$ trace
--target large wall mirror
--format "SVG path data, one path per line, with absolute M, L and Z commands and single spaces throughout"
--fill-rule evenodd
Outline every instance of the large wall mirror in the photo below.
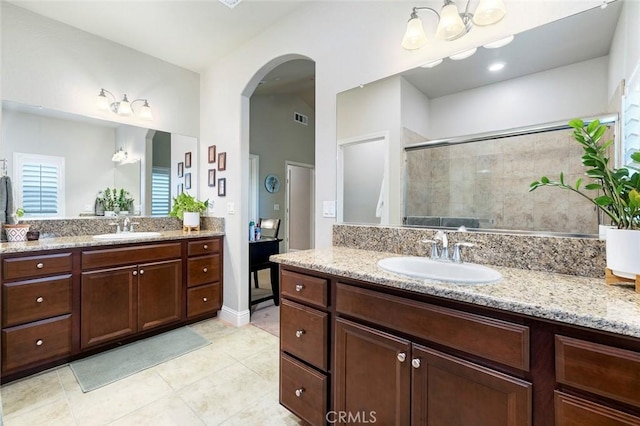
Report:
M 622 83 L 609 81 L 610 69 L 619 58 L 612 54 L 616 30 L 625 2 L 618 0 L 603 8 L 596 8 L 517 34 L 511 44 L 495 49 L 479 47 L 474 56 L 458 61 L 446 58 L 434 68 L 420 67 L 340 93 L 337 97 L 337 113 L 339 222 L 458 227 L 580 234 L 597 234 L 599 221 L 594 207 L 578 197 L 554 188 L 546 188 L 529 193 L 529 184 L 544 175 L 557 178 L 561 171 L 573 178 L 581 175 L 581 147 L 571 139 L 571 130 L 559 128 L 573 118 L 602 117 L 611 122 L 608 137 L 617 140 L 620 132 L 617 116 L 621 106 Z M 384 166 L 368 168 L 366 178 L 362 178 L 362 156 L 353 153 L 375 147 L 382 152 Z M 355 204 L 354 194 L 364 194 Z
M 163 132 L 150 129 L 90 118 L 7 101 L 2 102 L 2 136 L 0 148 L 0 157 L 6 161 L 5 173 L 12 178 L 16 207 L 20 206 L 23 200 L 21 190 L 27 187 L 29 176 L 22 165 L 29 163 L 30 159 L 41 160 L 48 164 L 52 162 L 63 171 L 56 179 L 58 188 L 56 212 L 43 206 L 40 213 L 29 214 L 28 208 L 26 218 L 41 218 L 91 216 L 95 214 L 95 201 L 99 191 L 109 188 L 126 189 L 133 199 L 133 214 L 149 216 L 166 216 L 170 210 L 172 197 L 180 191 L 186 191 L 197 196 L 197 163 L 198 143 L 197 138 Z M 43 170 L 38 175 L 42 181 L 49 178 Z M 191 162 L 185 164 L 186 152 Z

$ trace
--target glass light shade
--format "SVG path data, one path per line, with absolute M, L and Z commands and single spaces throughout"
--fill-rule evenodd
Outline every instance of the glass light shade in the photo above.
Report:
M 474 25 L 485 26 L 494 24 L 500 21 L 506 15 L 506 9 L 503 0 L 481 0 L 474 13 L 473 20 Z
M 477 50 L 477 48 L 473 48 L 462 52 L 460 52 L 450 56 L 450 59 L 455 60 L 460 60 L 465 59 L 473 55 Z
M 460 16 L 456 4 L 450 3 L 442 8 L 438 25 L 436 31 L 436 37 L 440 39 L 449 41 L 454 40 L 462 35 L 466 32 L 466 27 Z
M 118 114 L 122 116 L 129 116 L 133 113 L 130 102 L 128 100 L 126 95 L 125 93 L 123 100 L 119 103 L 117 111 Z
M 102 89 L 100 93 L 97 97 L 96 100 L 96 105 L 99 110 L 108 110 L 110 106 L 109 100 L 108 99 L 105 93 Z
M 496 48 L 502 47 L 509 44 L 510 43 L 514 40 L 514 35 L 510 35 L 510 36 L 483 45 L 483 47 L 491 49 Z
M 154 120 L 153 119 L 153 115 L 150 107 L 148 103 L 149 102 L 145 100 L 143 105 L 140 109 L 139 114 L 138 114 L 140 119 L 150 121 Z
M 421 19 L 417 17 L 409 20 L 407 24 L 407 28 L 404 36 L 402 42 L 402 47 L 407 50 L 414 50 L 419 49 L 424 46 L 427 42 L 427 38 L 422 25 Z

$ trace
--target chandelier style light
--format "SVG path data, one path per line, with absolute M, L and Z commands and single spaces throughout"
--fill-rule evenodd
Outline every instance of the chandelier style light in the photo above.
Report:
M 455 40 L 463 36 L 469 32 L 474 25 L 481 26 L 486 26 L 498 23 L 506 15 L 506 9 L 502 0 L 480 0 L 480 1 L 474 13 L 469 12 L 470 0 L 468 0 L 465 9 L 460 13 L 455 3 L 451 0 L 445 0 L 439 14 L 435 9 L 427 7 L 414 7 L 410 16 L 405 34 L 402 41 L 402 46 L 407 50 L 414 50 L 419 49 L 427 43 L 427 39 L 418 11 L 425 10 L 437 15 L 438 23 L 435 34 L 436 38 L 447 41 Z
M 136 99 L 130 102 L 125 93 L 121 101 L 117 102 L 115 97 L 112 93 L 102 87 L 98 96 L 97 95 L 96 104 L 99 110 L 110 110 L 120 116 L 129 116 L 134 115 L 133 104 L 136 102 L 143 102 L 143 105 L 139 109 L 137 113 L 138 118 L 149 121 L 153 120 L 153 115 L 147 99 Z M 106 96 L 109 95 L 111 99 Z

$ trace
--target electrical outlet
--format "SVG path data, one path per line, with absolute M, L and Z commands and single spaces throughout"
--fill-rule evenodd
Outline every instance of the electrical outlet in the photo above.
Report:
M 279 211 L 280 209 L 280 205 L 278 204 L 274 204 L 274 211 Z

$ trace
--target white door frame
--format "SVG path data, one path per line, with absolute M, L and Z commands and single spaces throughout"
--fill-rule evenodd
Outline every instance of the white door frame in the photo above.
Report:
M 249 154 L 249 220 L 258 221 L 259 219 L 259 199 L 260 187 L 259 164 L 259 156 L 254 154 Z
M 296 166 L 311 169 L 311 192 L 310 197 L 311 201 L 310 212 L 311 217 L 310 220 L 310 238 L 311 248 L 315 248 L 315 219 L 314 215 L 315 211 L 315 166 L 311 164 L 296 162 L 287 160 L 285 163 L 285 174 L 286 178 L 285 195 L 285 240 L 284 251 L 289 253 L 289 234 L 290 230 L 289 225 L 289 196 L 290 192 L 289 171 L 289 166 Z

